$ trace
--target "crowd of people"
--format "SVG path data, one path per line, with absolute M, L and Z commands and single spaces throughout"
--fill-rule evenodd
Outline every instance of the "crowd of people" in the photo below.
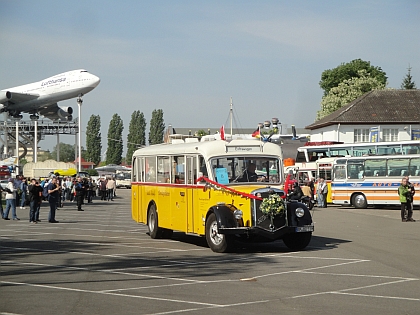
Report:
M 81 206 L 85 203 L 92 203 L 95 196 L 100 196 L 102 200 L 113 201 L 116 194 L 116 183 L 113 177 L 101 177 L 96 182 L 93 178 L 79 177 L 61 177 L 54 175 L 44 179 L 40 179 L 32 178 L 28 184 L 26 177 L 17 175 L 16 178 L 9 178 L 5 188 L 0 186 L 0 206 L 1 216 L 3 220 L 10 220 L 9 215 L 10 209 L 12 213 L 12 220 L 21 220 L 17 215 L 17 207 L 23 210 L 29 203 L 29 223 L 35 223 L 40 222 L 39 216 L 41 204 L 46 201 L 49 205 L 48 223 L 58 223 L 55 217 L 57 209 L 64 206 L 64 202 L 77 202 L 77 211 L 84 211 Z M 6 206 L 3 210 L 2 200 L 3 190 L 5 192 Z

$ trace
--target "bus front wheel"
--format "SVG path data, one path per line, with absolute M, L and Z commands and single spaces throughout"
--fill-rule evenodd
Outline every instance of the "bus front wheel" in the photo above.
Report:
M 162 235 L 162 229 L 158 227 L 158 217 L 156 209 L 156 205 L 152 204 L 149 209 L 147 222 L 149 234 L 152 239 L 160 238 Z
M 306 246 L 307 247 L 310 242 L 312 234 L 312 232 L 302 232 L 298 233 L 286 234 L 283 238 L 284 243 L 290 250 L 295 251 L 303 250 Z
M 231 235 L 219 234 L 218 229 L 216 215 L 213 213 L 209 215 L 209 216 L 206 222 L 206 239 L 207 243 L 211 250 L 215 252 L 222 253 L 227 252 L 231 250 L 233 240 Z
M 352 204 L 355 208 L 360 209 L 368 208 L 367 207 L 367 200 L 365 196 L 366 195 L 360 194 L 355 194 L 352 198 Z

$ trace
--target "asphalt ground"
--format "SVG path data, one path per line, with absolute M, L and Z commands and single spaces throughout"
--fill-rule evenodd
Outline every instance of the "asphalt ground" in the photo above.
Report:
M 300 252 L 290 252 L 281 241 L 259 244 L 239 244 L 235 253 L 219 254 L 211 252 L 203 238 L 175 232 L 171 240 L 152 240 L 146 233 L 148 228 L 131 220 L 130 191 L 122 189 L 113 203 L 95 200 L 93 204 L 84 205 L 85 212 L 77 212 L 75 203 L 67 203 L 57 213 L 56 218 L 61 223 L 53 224 L 47 222 L 47 206 L 41 208 L 41 222 L 33 225 L 27 221 L 29 209 L 17 210 L 20 221 L 0 220 L 1 260 L 0 314 L 212 314 L 217 313 L 232 314 L 420 314 L 420 222 L 401 223 L 399 209 L 374 209 L 356 210 L 351 208 L 331 207 L 314 210 L 315 231 L 308 249 Z M 414 218 L 420 219 L 420 210 L 414 210 Z

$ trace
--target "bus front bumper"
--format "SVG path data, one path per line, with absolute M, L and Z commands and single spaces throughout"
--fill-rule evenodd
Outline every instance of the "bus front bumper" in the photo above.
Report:
M 222 234 L 253 235 L 258 235 L 273 240 L 282 238 L 283 235 L 295 233 L 312 232 L 314 231 L 314 225 L 292 226 L 285 226 L 272 230 L 263 229 L 259 227 L 247 227 L 225 228 L 218 228 L 218 233 Z

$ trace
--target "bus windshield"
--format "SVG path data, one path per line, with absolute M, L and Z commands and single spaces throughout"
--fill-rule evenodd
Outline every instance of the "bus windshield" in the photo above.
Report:
M 131 178 L 131 173 L 127 172 L 124 172 L 120 173 L 116 173 L 115 178 L 117 180 L 130 180 Z
M 279 159 L 275 158 L 262 157 L 240 156 L 233 157 L 222 157 L 212 158 L 210 161 L 213 177 L 221 184 L 248 182 L 260 182 L 281 183 L 281 181 L 279 169 L 280 166 Z

